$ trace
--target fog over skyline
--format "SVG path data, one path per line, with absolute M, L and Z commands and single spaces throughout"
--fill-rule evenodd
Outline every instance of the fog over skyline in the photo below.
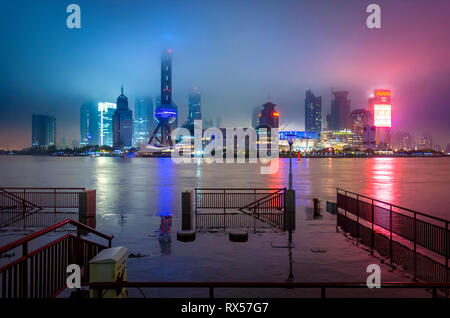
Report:
M 17 0 L 4 3 L 0 12 L 0 33 L 3 43 L 0 52 L 0 148 L 21 148 L 31 146 L 31 117 L 32 113 L 56 115 L 58 142 L 64 137 L 68 144 L 74 139 L 79 140 L 79 116 L 81 104 L 91 100 L 115 102 L 122 84 L 132 109 L 138 96 L 158 95 L 160 87 L 160 59 L 163 48 L 173 49 L 173 99 L 179 109 L 179 124 L 185 123 L 188 107 L 188 91 L 196 85 L 202 94 L 202 113 L 204 118 L 221 118 L 224 127 L 247 127 L 251 125 L 251 115 L 253 108 L 266 102 L 268 94 L 278 106 L 281 125 L 289 129 L 304 130 L 304 101 L 306 89 L 323 99 L 323 119 L 330 110 L 330 88 L 349 91 L 353 109 L 367 107 L 367 100 L 374 88 L 387 88 L 392 90 L 392 126 L 394 131 L 401 130 L 415 134 L 427 131 L 433 135 L 433 143 L 443 146 L 450 142 L 450 21 L 450 1 L 446 0 L 325 1 L 275 0 L 185 1 L 120 1 L 116 0 L 30 1 Z M 366 8 L 371 2 L 381 5 L 382 29 L 368 29 Z M 67 29 L 66 24 L 68 3 L 78 3 L 81 8 L 81 29 Z

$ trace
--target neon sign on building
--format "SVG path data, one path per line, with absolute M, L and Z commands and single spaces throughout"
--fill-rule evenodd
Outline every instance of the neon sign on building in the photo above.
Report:
M 374 125 L 377 127 L 391 127 L 391 105 L 385 104 L 375 104 L 374 107 Z

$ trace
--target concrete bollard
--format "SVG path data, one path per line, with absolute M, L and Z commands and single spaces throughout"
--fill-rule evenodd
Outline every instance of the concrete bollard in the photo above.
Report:
M 96 227 L 96 190 L 86 190 L 79 193 L 79 203 L 78 208 L 79 222 L 87 225 L 95 229 Z M 80 230 L 80 235 L 85 235 L 88 233 L 84 230 Z
M 189 231 L 193 230 L 194 225 L 193 200 L 193 195 L 192 191 L 186 191 L 182 192 L 182 230 L 185 231 Z
M 286 220 L 285 229 L 289 231 L 290 230 L 295 230 L 295 225 L 296 227 L 295 221 L 296 209 L 295 190 L 291 189 L 293 190 L 287 190 L 286 200 Z
M 246 232 L 234 231 L 229 233 L 229 240 L 232 242 L 247 242 L 248 240 L 248 233 Z
M 317 218 L 321 217 L 320 210 L 320 202 L 318 198 L 313 198 L 314 211 L 313 218 Z
M 195 240 L 196 236 L 196 233 L 197 232 L 188 230 L 190 231 L 185 230 L 187 231 L 178 231 L 177 234 L 177 240 L 183 242 L 191 242 Z

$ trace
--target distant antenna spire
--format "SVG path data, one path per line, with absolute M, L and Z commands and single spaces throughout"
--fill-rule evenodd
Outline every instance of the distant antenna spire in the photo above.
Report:
M 271 101 L 271 95 L 269 91 L 268 96 L 268 101 Z
M 123 84 L 121 87 L 121 95 L 123 95 Z

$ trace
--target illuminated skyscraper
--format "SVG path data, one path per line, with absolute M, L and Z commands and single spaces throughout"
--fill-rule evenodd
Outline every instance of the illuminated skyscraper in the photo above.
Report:
M 268 102 L 262 105 L 263 108 L 259 118 L 259 127 L 268 128 L 268 129 L 273 128 L 278 128 L 279 126 L 279 114 L 276 110 L 275 108 L 277 105 L 273 103 L 269 100 Z
M 424 132 L 423 134 L 418 137 L 417 142 L 417 146 L 416 146 L 418 150 L 425 150 L 432 149 L 433 143 L 431 134 L 427 132 Z
M 352 131 L 359 136 L 363 137 L 363 131 L 365 126 L 371 126 L 373 121 L 372 115 L 370 111 L 366 109 L 356 109 L 351 112 L 350 116 L 352 120 Z
M 374 117 L 373 121 L 376 128 L 376 143 L 379 149 L 383 150 L 387 150 L 391 143 L 391 91 L 387 89 L 375 89 L 373 96 L 369 100 L 369 109 Z
M 330 130 L 337 130 L 350 129 L 352 128 L 352 124 L 350 116 L 351 102 L 348 98 L 349 91 L 333 91 L 333 99 L 331 105 L 331 113 L 327 116 L 328 128 Z
M 194 120 L 200 120 L 202 119 L 201 112 L 201 95 L 197 87 L 194 87 L 191 91 L 189 95 L 189 112 L 187 120 L 187 125 L 192 125 L 194 122 Z
M 171 134 L 174 127 L 178 127 L 177 115 L 178 111 L 177 106 L 173 103 L 172 98 L 172 57 L 171 59 L 172 50 L 169 49 L 163 53 L 161 61 L 161 91 L 160 104 L 156 104 L 155 114 L 158 124 L 151 137 L 149 141 L 151 144 L 154 138 L 162 146 L 172 145 Z
M 94 102 L 88 102 L 83 104 L 80 110 L 80 146 L 93 145 L 100 145 L 99 125 L 100 115 L 98 108 L 98 105 Z
M 409 150 L 413 149 L 413 146 L 412 137 L 408 132 L 398 131 L 394 133 L 393 132 L 391 139 L 391 141 L 392 147 L 399 150 L 400 149 Z
M 98 145 L 102 146 L 106 146 L 113 147 L 113 117 L 117 107 L 115 103 L 104 102 L 100 102 L 97 107 L 99 115 L 99 121 L 98 125 L 99 133 L 99 140 Z
M 134 110 L 133 133 L 133 145 L 136 145 L 140 142 L 147 142 L 150 136 L 152 129 L 154 129 L 153 108 L 153 101 L 151 97 L 146 98 L 137 98 L 135 103 Z
M 322 129 L 322 97 L 316 97 L 309 89 L 306 93 L 305 102 L 305 130 L 308 132 L 315 132 L 320 133 Z
M 113 147 L 123 147 L 128 148 L 132 146 L 132 111 L 129 110 L 128 105 L 128 99 L 123 93 L 123 86 L 121 90 L 121 95 L 117 99 L 117 108 L 114 114 L 113 119 Z
M 263 106 L 256 106 L 253 108 L 252 115 L 252 126 L 253 128 L 257 128 L 259 126 L 260 120 L 260 116 L 263 108 L 261 107 Z
M 32 147 L 46 147 L 55 146 L 56 140 L 56 122 L 55 117 L 51 116 L 32 114 Z

